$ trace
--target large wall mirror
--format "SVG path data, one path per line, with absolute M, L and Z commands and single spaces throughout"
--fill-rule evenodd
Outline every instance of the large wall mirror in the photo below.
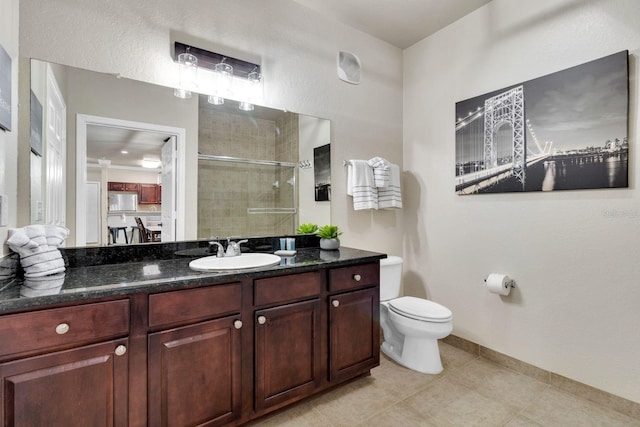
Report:
M 62 224 L 71 230 L 68 246 L 93 246 L 181 240 L 195 237 L 199 239 L 234 236 L 251 237 L 293 234 L 299 224 L 309 222 L 321 225 L 330 223 L 330 204 L 327 189 L 330 185 L 330 122 L 324 119 L 258 106 L 249 111 L 241 110 L 238 102 L 227 100 L 221 105 L 211 104 L 207 96 L 195 94 L 190 100 L 173 97 L 173 89 L 119 77 L 31 59 L 30 64 L 31 86 L 29 98 L 20 104 L 30 106 L 30 135 L 21 142 L 30 145 L 29 161 L 19 165 L 30 170 L 19 175 L 30 178 L 29 223 Z M 187 206 L 187 200 L 197 200 L 197 234 L 184 231 L 195 224 L 185 224 L 185 212 L 194 212 L 196 206 Z M 194 189 L 185 185 L 185 172 L 197 170 L 197 185 Z M 197 146 L 197 155 L 187 156 L 189 146 Z

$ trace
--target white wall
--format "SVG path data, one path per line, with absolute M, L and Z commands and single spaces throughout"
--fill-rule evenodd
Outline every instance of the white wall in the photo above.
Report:
M 454 314 L 454 334 L 534 365 L 640 403 L 640 327 L 640 264 L 636 256 L 640 237 L 640 198 L 636 175 L 639 159 L 636 149 L 638 130 L 638 55 L 631 57 L 630 168 L 630 188 L 543 193 L 460 196 L 454 195 L 454 171 L 455 157 L 454 108 L 456 102 L 596 59 L 626 49 L 640 49 L 640 8 L 637 0 L 572 1 L 568 0 L 494 0 L 488 5 L 404 51 L 404 104 L 405 228 L 405 293 L 428 297 L 449 307 Z M 517 282 L 517 288 L 508 298 L 490 294 L 483 289 L 483 279 L 491 272 L 509 273 Z
M 251 1 L 197 0 L 174 2 L 111 0 L 97 2 L 21 0 L 20 5 L 20 41 L 21 55 L 103 72 L 118 73 L 125 77 L 171 86 L 177 84 L 177 69 L 171 58 L 172 41 L 177 40 L 243 59 L 260 61 L 265 77 L 265 105 L 330 119 L 332 132 L 332 222 L 346 229 L 341 238 L 343 245 L 394 253 L 401 253 L 402 212 L 354 212 L 350 200 L 346 195 L 346 171 L 342 165 L 343 159 L 382 156 L 401 164 L 402 142 L 402 51 L 368 35 L 327 19 L 290 0 Z M 363 65 L 362 82 L 359 86 L 345 83 L 336 78 L 336 57 L 339 50 L 350 50 L 359 56 Z M 188 168 L 187 180 L 195 195 L 197 178 L 196 167 Z M 197 224 L 195 202 L 187 212 L 186 224 Z M 195 165 L 197 147 L 187 147 L 188 160 Z
M 8 215 L 6 227 L 0 227 L 0 240 L 3 244 L 0 250 L 0 256 L 7 254 L 9 250 L 5 243 L 9 227 L 16 227 L 17 197 L 17 182 L 18 108 L 18 35 L 18 29 L 19 5 L 18 0 L 0 0 L 0 43 L 12 60 L 12 87 L 11 100 L 12 118 L 11 131 L 0 131 L 0 194 L 8 196 Z

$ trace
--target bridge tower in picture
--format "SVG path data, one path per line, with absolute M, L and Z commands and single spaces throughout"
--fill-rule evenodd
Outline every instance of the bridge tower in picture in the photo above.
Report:
M 524 97 L 523 86 L 519 86 L 484 101 L 484 165 L 485 169 L 498 167 L 497 132 L 503 125 L 508 125 L 512 128 L 513 147 L 512 145 L 513 155 L 512 174 L 521 182 L 524 189 L 526 177 L 526 152 L 524 106 Z

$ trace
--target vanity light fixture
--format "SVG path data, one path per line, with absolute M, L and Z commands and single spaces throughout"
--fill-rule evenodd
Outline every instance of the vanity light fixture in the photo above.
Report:
M 208 101 L 210 104 L 217 105 L 223 105 L 225 101 L 225 99 L 221 97 L 213 95 L 209 95 L 208 97 Z
M 179 54 L 177 58 L 179 78 L 179 87 L 174 90 L 174 96 L 185 99 L 191 98 L 192 94 L 190 89 L 197 87 L 197 77 L 198 61 L 197 57 L 190 53 L 190 49 L 187 47 L 186 51 Z
M 239 103 L 239 109 L 243 111 L 250 111 L 254 110 L 254 105 L 248 102 L 245 102 L 243 101 Z
M 198 71 L 197 80 L 193 85 L 187 87 L 186 90 L 197 87 L 199 93 L 209 95 L 209 102 L 215 105 L 223 104 L 225 98 L 233 99 L 248 104 L 258 103 L 262 101 L 263 95 L 263 76 L 261 72 L 260 65 L 188 45 L 175 41 L 174 60 L 180 64 L 180 57 L 186 53 L 196 58 Z M 176 97 L 181 95 L 180 89 L 176 89 Z M 249 110 L 253 108 L 246 105 Z M 181 89 L 185 89 L 182 85 Z

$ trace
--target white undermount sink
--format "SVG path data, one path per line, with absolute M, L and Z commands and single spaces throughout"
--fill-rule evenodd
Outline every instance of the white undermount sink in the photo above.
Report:
M 201 271 L 212 271 L 235 270 L 251 269 L 270 266 L 279 264 L 281 259 L 279 256 L 265 253 L 246 253 L 239 256 L 229 257 L 222 257 L 210 256 L 194 260 L 189 263 L 189 267 L 194 270 Z

